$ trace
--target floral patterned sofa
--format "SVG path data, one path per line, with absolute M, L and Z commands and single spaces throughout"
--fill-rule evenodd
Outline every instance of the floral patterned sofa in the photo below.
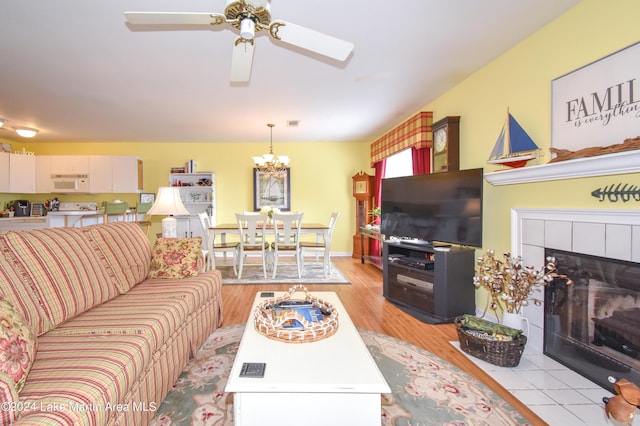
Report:
M 153 249 L 138 224 L 119 222 L 76 228 L 51 228 L 0 235 L 0 424 L 33 425 L 140 425 L 148 423 L 191 356 L 222 320 L 221 297 L 221 278 L 218 271 L 201 272 L 203 263 L 199 239 L 159 239 Z

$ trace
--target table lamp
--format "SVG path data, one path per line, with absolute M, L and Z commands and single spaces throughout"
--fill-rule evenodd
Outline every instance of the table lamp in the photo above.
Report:
M 189 215 L 190 213 L 185 207 L 181 200 L 180 192 L 178 187 L 159 187 L 156 201 L 154 203 L 147 213 L 149 215 L 168 215 L 162 221 L 162 238 L 177 238 L 177 220 L 171 216 L 178 215 Z

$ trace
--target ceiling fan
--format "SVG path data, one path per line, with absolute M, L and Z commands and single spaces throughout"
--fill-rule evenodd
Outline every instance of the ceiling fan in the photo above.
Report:
M 253 58 L 255 33 L 265 29 L 272 38 L 339 61 L 345 61 L 353 49 L 354 44 L 301 26 L 280 20 L 271 21 L 269 0 L 227 0 L 224 14 L 216 13 L 164 12 L 125 12 L 125 17 L 128 23 L 135 25 L 216 25 L 229 24 L 240 31 L 240 35 L 235 41 L 233 49 L 231 72 L 231 82 L 247 82 L 250 78 Z

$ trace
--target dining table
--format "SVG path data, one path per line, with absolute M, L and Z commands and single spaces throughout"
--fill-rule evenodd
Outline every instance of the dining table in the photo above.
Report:
M 240 235 L 240 231 L 238 223 L 222 223 L 220 224 L 214 225 L 209 228 L 209 247 L 207 247 L 210 253 L 213 253 L 213 244 L 220 235 L 220 242 L 225 243 L 227 235 Z M 302 222 L 300 230 L 300 234 L 315 234 L 317 243 L 328 240 L 328 235 L 329 229 L 328 225 L 319 223 L 308 223 Z M 265 229 L 266 235 L 275 235 L 277 230 L 273 224 L 268 224 Z M 325 252 L 330 249 L 327 245 L 324 255 L 327 260 L 330 253 Z M 316 262 L 318 257 L 316 256 Z

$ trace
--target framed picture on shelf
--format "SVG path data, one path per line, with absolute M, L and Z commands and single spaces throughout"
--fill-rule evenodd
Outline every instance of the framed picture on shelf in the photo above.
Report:
M 155 199 L 155 193 L 141 193 L 140 196 L 140 203 L 154 203 Z
M 275 173 L 269 173 L 260 171 L 256 168 L 253 169 L 254 179 L 254 211 L 259 211 L 264 207 L 269 206 L 277 208 L 283 211 L 290 211 L 291 206 L 290 201 L 290 168 L 286 168 L 283 172 Z

